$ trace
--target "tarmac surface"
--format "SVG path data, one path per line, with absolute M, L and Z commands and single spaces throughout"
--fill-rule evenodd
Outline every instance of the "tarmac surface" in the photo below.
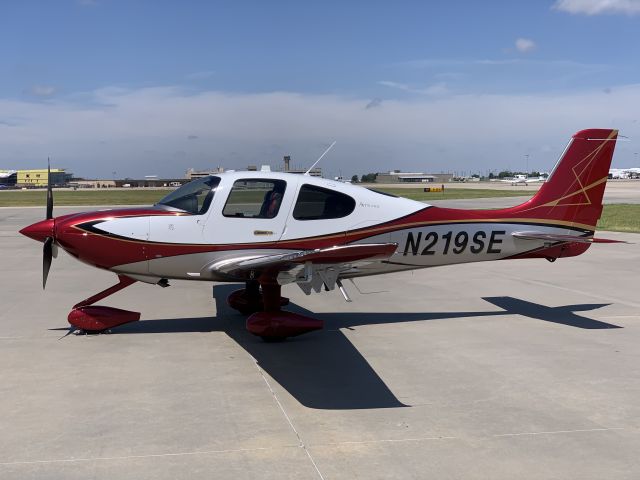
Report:
M 16 230 L 41 218 L 44 208 L 0 208 L 0 240 L 4 269 L 0 281 L 0 479 L 212 479 L 378 479 L 397 478 L 408 479 L 640 479 L 640 300 L 638 286 L 640 235 L 607 233 L 606 237 L 634 242 L 629 244 L 598 244 L 580 257 L 549 263 L 541 259 L 462 265 L 362 279 L 346 286 L 355 301 L 346 304 L 338 291 L 305 296 L 295 285 L 283 288 L 294 310 L 325 319 L 325 330 L 270 345 L 244 331 L 244 318 L 228 308 L 223 300 L 236 286 L 215 284 L 195 282 L 173 282 L 169 289 L 137 283 L 100 303 L 142 312 L 142 321 L 95 336 L 66 335 L 66 316 L 72 305 L 114 283 L 115 275 L 83 265 L 62 252 L 54 261 L 46 292 L 41 289 L 41 245 L 19 235 Z M 73 208 L 55 208 L 56 215 L 72 212 Z

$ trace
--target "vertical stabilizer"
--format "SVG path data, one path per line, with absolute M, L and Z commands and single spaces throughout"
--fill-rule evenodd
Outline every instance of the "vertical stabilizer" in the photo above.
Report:
M 601 214 L 602 208 L 602 200 L 616 142 L 618 131 L 611 129 L 588 129 L 575 133 L 548 179 L 532 199 L 513 209 L 513 213 L 572 223 L 578 226 L 586 226 L 594 228 Z

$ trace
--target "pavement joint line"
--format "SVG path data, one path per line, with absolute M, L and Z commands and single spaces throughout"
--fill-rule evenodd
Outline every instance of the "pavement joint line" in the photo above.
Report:
M 203 455 L 233 453 L 266 451 L 284 448 L 298 448 L 298 445 L 279 445 L 281 446 L 229 449 L 183 452 L 137 455 L 111 456 L 107 457 L 86 457 L 61 459 L 43 460 L 0 462 L 0 466 L 25 465 L 42 464 L 65 463 L 120 460 L 166 457 Z
M 255 358 L 253 356 L 249 355 L 257 368 L 263 380 L 267 386 L 280 410 L 284 416 L 297 438 L 299 443 L 299 447 L 303 449 L 321 480 L 325 479 L 300 435 L 279 399 L 276 393 L 271 386 L 262 369 Z
M 418 437 L 399 439 L 384 439 L 357 441 L 350 441 L 326 443 L 313 445 L 317 447 L 328 446 L 355 445 L 359 445 L 383 443 L 393 443 L 414 442 L 427 441 L 450 440 L 460 440 L 474 437 L 472 436 L 466 437 L 456 436 L 434 436 L 432 437 Z M 610 428 L 576 429 L 570 430 L 544 431 L 536 432 L 522 432 L 495 434 L 484 435 L 483 438 L 494 438 L 518 436 L 526 436 L 549 435 L 575 433 L 584 433 L 625 430 L 625 427 L 612 427 Z
M 8 462 L 0 462 L 0 466 L 25 465 L 81 462 L 138 459 L 180 456 L 188 456 L 232 453 L 265 451 L 283 448 L 305 448 L 299 436 L 296 431 L 297 436 L 300 441 L 300 445 L 283 445 L 275 447 L 264 447 L 233 449 L 182 452 L 155 454 L 100 457 L 91 457 L 45 460 L 20 461 Z M 321 444 L 315 446 L 332 446 L 369 444 L 384 443 L 394 443 L 428 441 L 435 440 L 454 440 L 463 439 L 463 437 L 453 436 L 439 436 L 435 437 L 421 437 L 402 439 L 384 439 L 364 441 L 350 441 Z M 600 428 L 567 430 L 532 432 L 521 432 L 488 435 L 491 437 L 530 436 L 572 433 L 583 433 L 622 430 L 626 429 L 623 427 L 612 427 L 610 428 Z M 309 454 L 309 456 L 318 473 L 323 478 Z M 289 418 L 283 410 L 283 412 L 290 423 Z

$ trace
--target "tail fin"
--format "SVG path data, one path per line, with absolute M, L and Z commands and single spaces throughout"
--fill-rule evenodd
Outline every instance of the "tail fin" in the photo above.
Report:
M 531 200 L 515 208 L 518 214 L 571 223 L 577 226 L 594 228 L 602 212 L 602 200 L 616 142 L 618 131 L 611 129 L 588 129 L 575 133 L 548 179 Z

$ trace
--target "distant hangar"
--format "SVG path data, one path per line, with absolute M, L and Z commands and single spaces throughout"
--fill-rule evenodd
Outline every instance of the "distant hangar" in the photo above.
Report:
M 376 179 L 376 183 L 444 183 L 452 181 L 453 177 L 453 174 L 447 173 L 426 173 L 406 172 L 402 172 L 399 170 L 391 170 L 393 171 L 382 173 L 378 173 Z

